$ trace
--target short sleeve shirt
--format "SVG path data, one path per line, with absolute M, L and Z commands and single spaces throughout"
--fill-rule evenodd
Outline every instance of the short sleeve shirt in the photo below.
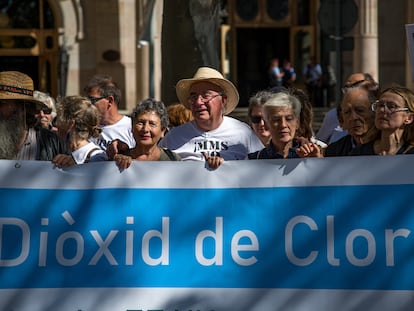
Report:
M 247 159 L 247 155 L 252 152 L 262 149 L 263 145 L 257 136 L 247 124 L 230 117 L 224 116 L 222 124 L 216 129 L 211 131 L 205 132 L 198 128 L 194 121 L 189 122 L 178 127 L 173 128 L 159 143 L 160 147 L 168 148 L 181 156 L 182 160 L 196 160 L 205 161 L 204 153 L 210 156 L 219 156 L 226 160 L 238 160 Z

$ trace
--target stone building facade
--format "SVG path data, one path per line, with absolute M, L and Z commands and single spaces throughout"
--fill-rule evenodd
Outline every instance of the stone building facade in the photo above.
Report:
M 198 18 L 207 18 L 203 14 L 212 8 L 218 8 L 219 26 L 215 35 L 219 41 L 216 51 L 219 62 L 218 68 L 238 85 L 259 75 L 264 57 L 273 53 L 262 54 L 260 47 L 271 50 L 276 46 L 266 43 L 263 34 L 268 35 L 269 42 L 276 41 L 278 45 L 287 47 L 280 54 L 293 60 L 293 65 L 300 70 L 303 62 L 302 50 L 316 56 L 319 61 L 328 59 L 335 68 L 337 61 L 336 50 L 326 50 L 326 37 L 321 30 L 318 15 L 320 7 L 336 0 L 280 0 L 276 1 L 254 0 L 246 3 L 251 7 L 239 8 L 235 0 L 220 1 L 174 0 L 176 11 L 161 0 L 16 0 L 0 6 L 0 70 L 23 70 L 33 76 L 38 88 L 57 96 L 82 93 L 83 85 L 96 73 L 111 74 L 124 91 L 123 110 L 128 111 L 140 100 L 150 96 L 162 99 L 167 103 L 174 101 L 174 86 L 178 77 L 187 77 L 189 72 L 194 72 L 196 66 L 212 65 L 213 61 L 201 57 L 195 61 L 179 56 L 166 64 L 170 51 L 178 48 L 184 51 L 194 49 L 200 38 L 190 32 L 184 34 L 177 25 L 163 31 L 163 19 L 174 14 L 178 23 L 188 23 L 189 28 L 194 27 Z M 358 22 L 345 36 L 353 36 L 354 49 L 341 51 L 341 79 L 354 71 L 370 72 L 383 86 L 393 83 L 397 83 L 413 87 L 409 60 L 406 43 L 405 24 L 414 23 L 414 0 L 393 1 L 379 0 L 350 0 L 358 7 Z M 194 35 L 193 45 L 174 47 L 174 39 L 187 34 Z M 302 40 L 301 51 L 296 37 L 302 31 L 311 33 L 308 39 Z M 243 67 L 249 62 L 255 69 L 246 76 L 241 75 Z M 257 15 L 243 16 L 243 9 L 257 9 Z M 174 36 L 167 45 L 163 44 L 162 35 Z M 166 68 L 162 63 L 163 59 L 168 70 L 175 72 L 176 76 L 168 76 Z M 25 6 L 37 10 L 22 11 Z M 34 11 L 39 17 L 32 22 Z M 27 16 L 27 21 L 16 16 Z M 254 57 L 263 59 L 254 63 Z M 308 48 L 302 44 L 308 40 Z

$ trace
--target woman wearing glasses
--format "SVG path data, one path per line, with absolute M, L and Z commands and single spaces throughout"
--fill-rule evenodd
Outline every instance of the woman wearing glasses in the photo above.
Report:
M 414 93 L 408 88 L 401 86 L 392 86 L 382 91 L 379 100 L 373 103 L 371 107 L 375 114 L 375 126 L 379 131 L 378 135 L 371 141 L 361 145 L 352 151 L 351 155 L 384 155 L 407 154 L 414 154 L 414 130 L 413 126 L 414 114 Z
M 264 146 L 267 146 L 271 138 L 269 130 L 266 128 L 263 116 L 263 106 L 266 101 L 271 97 L 273 93 L 269 91 L 259 91 L 249 99 L 248 116 L 250 125 L 257 136 L 260 139 Z

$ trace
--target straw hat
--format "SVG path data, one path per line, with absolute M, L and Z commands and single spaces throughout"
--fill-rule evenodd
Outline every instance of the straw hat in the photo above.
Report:
M 233 83 L 223 77 L 221 73 L 214 69 L 207 67 L 200 67 L 195 74 L 193 78 L 189 79 L 183 79 L 177 82 L 176 87 L 176 93 L 178 98 L 182 104 L 189 108 L 189 101 L 188 103 L 189 92 L 192 85 L 197 82 L 209 82 L 219 86 L 227 97 L 227 102 L 224 113 L 226 115 L 230 113 L 234 110 L 238 103 L 239 99 L 239 94 L 236 88 Z
M 36 100 L 33 96 L 34 91 L 34 87 L 33 80 L 27 75 L 23 73 L 16 71 L 4 71 L 0 73 L 0 100 L 6 100 L 21 101 L 25 103 L 33 103 L 37 105 L 37 107 L 44 107 L 45 105 L 40 101 Z

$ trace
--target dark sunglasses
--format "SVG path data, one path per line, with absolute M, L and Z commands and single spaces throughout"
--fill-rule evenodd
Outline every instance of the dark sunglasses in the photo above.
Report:
M 107 97 L 105 96 L 101 96 L 103 97 L 88 97 L 88 99 L 92 102 L 90 103 L 94 104 L 98 101 L 102 100 L 103 99 Z
M 50 114 L 52 113 L 52 109 L 50 108 L 45 107 L 43 108 L 37 109 L 36 113 L 40 113 L 41 111 L 45 114 Z
M 257 124 L 261 122 L 263 120 L 264 120 L 262 116 L 252 116 L 254 115 L 250 116 L 250 119 L 252 123 Z

